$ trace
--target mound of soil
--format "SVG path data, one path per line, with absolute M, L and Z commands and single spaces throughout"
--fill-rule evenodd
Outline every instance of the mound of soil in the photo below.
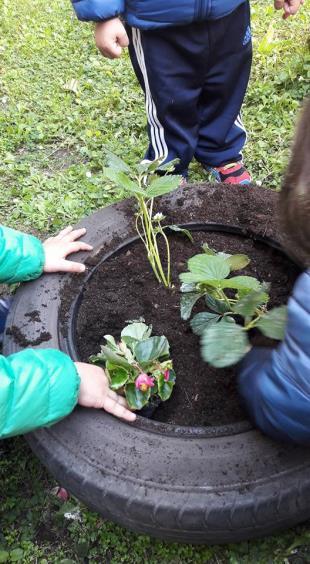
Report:
M 299 271 L 297 267 L 284 254 L 253 238 L 221 233 L 197 231 L 194 235 L 194 244 L 182 235 L 170 236 L 173 288 L 169 290 L 158 284 L 146 258 L 144 247 L 138 241 L 123 252 L 110 258 L 99 266 L 85 287 L 78 316 L 77 331 L 77 345 L 81 359 L 87 362 L 90 355 L 99 352 L 105 333 L 119 338 L 122 328 L 131 320 L 142 318 L 153 327 L 153 335 L 165 335 L 169 340 L 177 381 L 171 398 L 157 409 L 153 418 L 165 422 L 179 425 L 202 426 L 224 425 L 246 419 L 236 389 L 237 366 L 224 369 L 216 369 L 201 361 L 199 338 L 191 332 L 189 322 L 181 321 L 179 308 L 180 296 L 178 275 L 186 270 L 187 259 L 201 251 L 201 245 L 206 242 L 217 251 L 224 251 L 232 254 L 241 253 L 249 255 L 251 262 L 248 267 L 237 273 L 255 276 L 260 280 L 271 282 L 271 293 L 270 308 L 285 303 Z M 251 231 L 260 233 L 268 231 L 268 235 L 276 236 L 275 220 L 272 208 L 274 195 L 266 190 L 253 189 L 252 209 L 246 209 L 250 199 L 241 192 L 240 201 L 246 199 L 244 207 L 240 206 L 238 217 L 228 217 L 229 209 L 236 209 L 236 190 L 225 190 L 225 200 L 222 192 L 213 191 L 207 202 L 209 219 L 221 219 L 222 223 L 251 224 Z M 183 201 L 179 198 L 178 218 L 181 224 L 190 214 L 189 222 L 195 218 L 195 205 L 182 214 Z M 257 332 L 253 331 L 251 337 L 253 344 L 265 346 L 276 346 L 277 342 L 266 339 Z M 204 309 L 201 299 L 193 310 L 193 314 Z

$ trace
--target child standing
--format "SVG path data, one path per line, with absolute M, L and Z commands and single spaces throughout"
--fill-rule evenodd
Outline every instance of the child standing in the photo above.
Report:
M 246 133 L 241 119 L 240 112 L 250 74 L 252 51 L 249 0 L 133 0 L 71 0 L 79 19 L 96 21 L 96 42 L 103 55 L 109 58 L 120 57 L 123 48 L 128 46 L 132 64 L 145 96 L 148 124 L 149 146 L 144 159 L 151 161 L 158 158 L 163 162 L 180 159 L 175 171 L 187 178 L 189 164 L 194 156 L 218 181 L 233 184 L 247 184 L 252 180 L 242 161 L 242 149 L 246 140 Z M 284 9 L 285 15 L 295 13 L 303 0 L 275 0 L 275 7 Z M 127 23 L 125 28 L 120 17 Z

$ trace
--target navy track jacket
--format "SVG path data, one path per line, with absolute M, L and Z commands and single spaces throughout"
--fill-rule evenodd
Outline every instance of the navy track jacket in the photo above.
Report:
M 252 349 L 243 362 L 239 379 L 239 389 L 244 399 L 250 415 L 256 425 L 265 433 L 278 440 L 310 445 L 310 299 L 310 270 L 306 270 L 298 279 L 288 303 L 288 319 L 285 339 L 275 350 L 260 348 Z
M 118 16 L 122 16 L 130 26 L 144 30 L 177 25 L 183 25 L 198 21 L 222 18 L 235 10 L 239 6 L 246 0 L 72 0 L 74 8 L 79 19 L 83 21 L 104 21 Z

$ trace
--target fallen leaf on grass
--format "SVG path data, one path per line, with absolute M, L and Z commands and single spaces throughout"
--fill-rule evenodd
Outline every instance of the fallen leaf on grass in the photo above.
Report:
M 75 94 L 77 94 L 78 90 L 78 80 L 74 79 L 71 79 L 71 80 L 64 84 L 63 87 L 64 90 L 72 92 Z

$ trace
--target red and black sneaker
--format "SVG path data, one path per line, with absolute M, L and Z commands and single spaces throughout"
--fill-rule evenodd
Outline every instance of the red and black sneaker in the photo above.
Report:
M 237 162 L 229 163 L 225 165 L 217 167 L 208 167 L 208 170 L 216 181 L 220 183 L 235 184 L 239 184 L 243 185 L 251 183 L 252 179 L 249 173 L 246 169 L 241 161 Z

